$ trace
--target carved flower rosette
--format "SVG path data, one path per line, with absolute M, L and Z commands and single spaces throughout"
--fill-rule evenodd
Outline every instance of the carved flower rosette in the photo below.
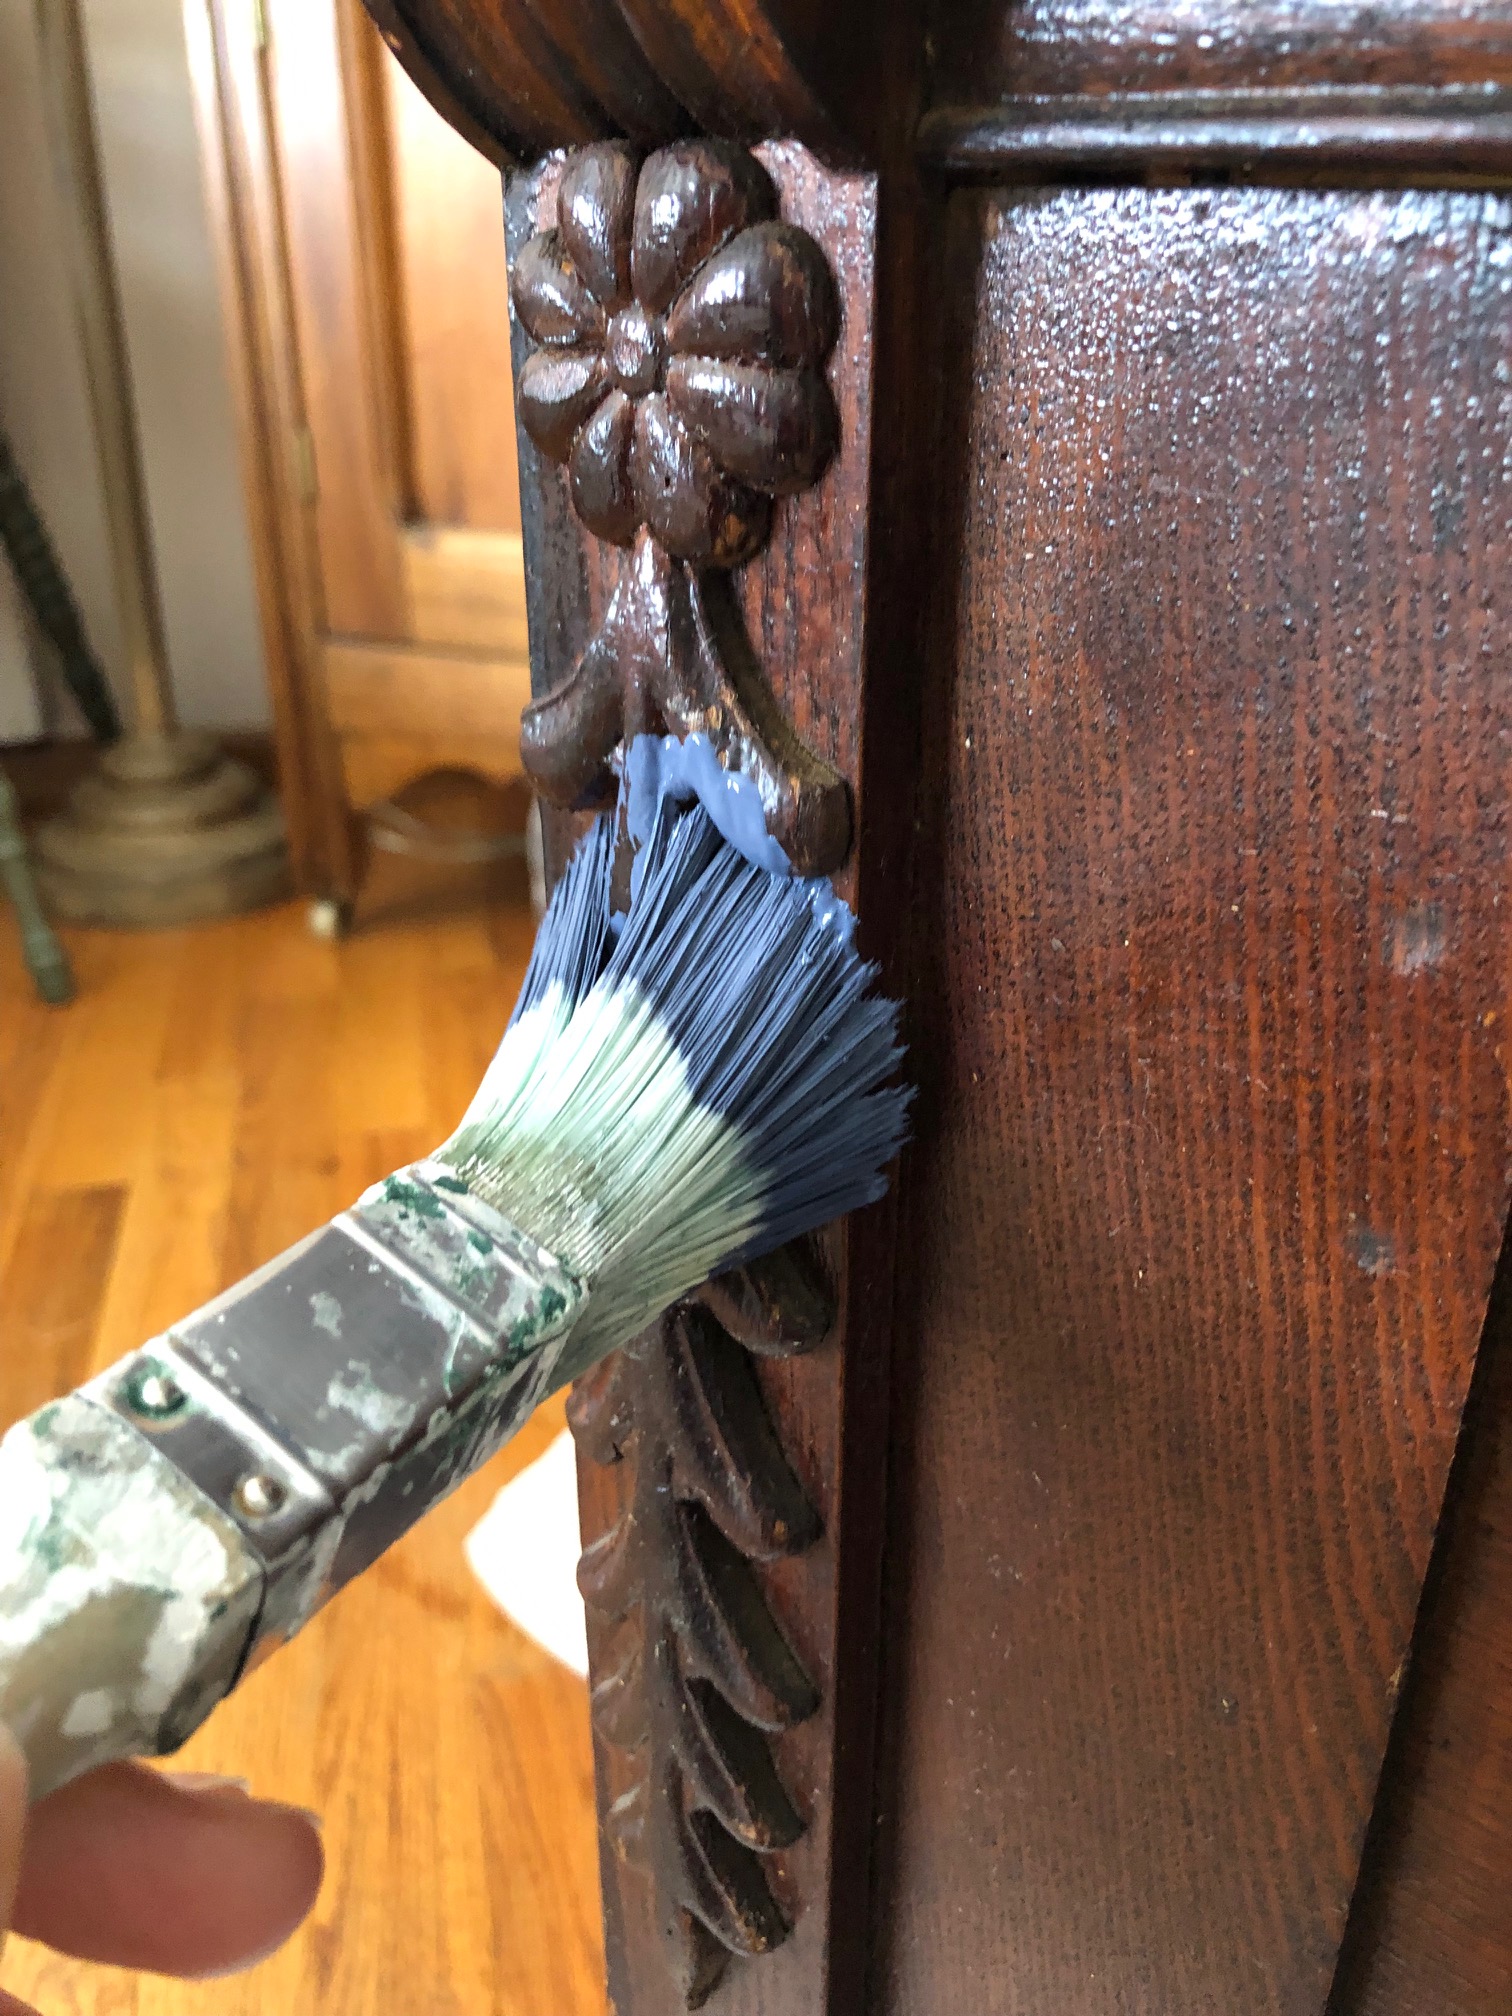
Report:
M 776 218 L 776 191 L 754 156 L 706 141 L 660 149 L 642 164 L 627 147 L 598 145 L 573 156 L 561 178 L 556 229 L 530 239 L 517 261 L 512 294 L 521 323 L 539 346 L 520 372 L 519 418 L 542 451 L 568 468 L 574 505 L 584 524 L 603 540 L 628 547 L 643 527 L 675 559 L 700 567 L 734 567 L 753 557 L 769 535 L 772 498 L 805 490 L 818 479 L 836 447 L 837 413 L 822 367 L 838 332 L 837 294 L 821 249 L 807 233 Z
M 823 367 L 839 329 L 838 297 L 823 251 L 805 231 L 777 217 L 777 191 L 753 155 L 710 141 L 688 141 L 640 158 L 625 145 L 599 144 L 570 157 L 560 177 L 555 228 L 537 233 L 518 253 L 512 283 L 516 314 L 535 345 L 518 375 L 520 423 L 543 454 L 565 466 L 574 510 L 594 536 L 631 551 L 605 617 L 562 687 L 527 708 L 521 731 L 524 765 L 546 797 L 576 809 L 612 802 L 614 750 L 639 733 L 707 734 L 723 764 L 757 783 L 771 830 L 803 873 L 831 872 L 846 856 L 850 813 L 842 781 L 797 739 L 765 682 L 729 586 L 729 571 L 752 559 L 770 536 L 775 500 L 804 491 L 818 479 L 837 447 L 838 413 Z

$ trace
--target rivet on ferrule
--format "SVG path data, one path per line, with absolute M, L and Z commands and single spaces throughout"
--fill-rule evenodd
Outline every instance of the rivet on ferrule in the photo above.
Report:
M 276 1479 L 266 1473 L 255 1472 L 242 1479 L 233 1493 L 233 1503 L 236 1510 L 248 1519 L 259 1520 L 267 1518 L 279 1510 L 286 1497 L 285 1489 Z
M 166 1370 L 149 1362 L 123 1385 L 122 1396 L 131 1412 L 150 1420 L 162 1420 L 176 1413 L 185 1405 L 186 1397 L 182 1387 Z

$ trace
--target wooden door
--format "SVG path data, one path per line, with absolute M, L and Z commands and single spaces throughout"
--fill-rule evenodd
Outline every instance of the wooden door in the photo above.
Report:
M 208 0 L 208 12 L 189 8 L 190 37 L 235 319 L 236 360 L 291 839 L 308 888 L 345 898 L 354 892 L 358 856 L 346 817 L 429 769 L 460 765 L 502 780 L 519 774 L 518 723 L 529 680 L 499 176 L 431 108 L 390 55 L 356 0 Z

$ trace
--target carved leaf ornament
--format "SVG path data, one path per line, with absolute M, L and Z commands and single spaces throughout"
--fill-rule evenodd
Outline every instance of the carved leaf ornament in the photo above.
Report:
M 618 745 L 641 732 L 705 733 L 724 764 L 758 783 L 769 825 L 801 873 L 831 872 L 849 851 L 849 805 L 843 782 L 799 741 L 762 674 L 729 586 L 729 571 L 755 556 L 771 533 L 774 500 L 812 486 L 836 450 L 839 420 L 823 367 L 839 329 L 836 289 L 820 246 L 777 215 L 777 192 L 757 160 L 737 147 L 689 140 L 642 157 L 624 144 L 593 145 L 570 158 L 560 180 L 557 226 L 525 244 L 511 277 L 515 311 L 535 346 L 518 376 L 518 416 L 537 447 L 567 470 L 575 512 L 594 535 L 630 551 L 603 622 L 561 687 L 526 710 L 521 743 L 527 769 L 548 799 L 577 808 L 612 802 Z M 756 1568 L 813 1545 L 821 1522 L 783 1453 L 752 1360 L 811 1349 L 834 1325 L 833 1299 L 811 1246 L 802 1243 L 711 1283 L 577 1386 L 568 1415 L 583 1455 L 599 1464 L 627 1463 L 630 1479 L 618 1521 L 588 1545 L 578 1574 L 585 1600 L 604 1626 L 591 1700 L 597 1733 L 626 1760 L 607 1830 L 622 1859 L 650 1873 L 673 1978 L 690 2009 L 714 1992 L 731 1957 L 770 1951 L 790 1930 L 767 1870 L 805 1826 L 775 1763 L 770 1738 L 816 1711 L 818 1691 L 772 1615 Z

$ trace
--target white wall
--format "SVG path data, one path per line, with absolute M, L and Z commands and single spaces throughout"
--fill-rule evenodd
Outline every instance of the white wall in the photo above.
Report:
M 172 677 L 180 713 L 187 723 L 222 727 L 263 725 L 268 713 L 215 267 L 203 194 L 179 0 L 84 0 L 100 140 L 137 406 Z M 36 67 L 32 0 L 0 0 L 0 413 L 65 561 L 97 651 L 119 679 L 121 652 L 84 384 L 54 206 Z M 19 709 L 13 656 L 0 640 L 0 737 Z M 47 711 L 69 718 L 50 691 Z

